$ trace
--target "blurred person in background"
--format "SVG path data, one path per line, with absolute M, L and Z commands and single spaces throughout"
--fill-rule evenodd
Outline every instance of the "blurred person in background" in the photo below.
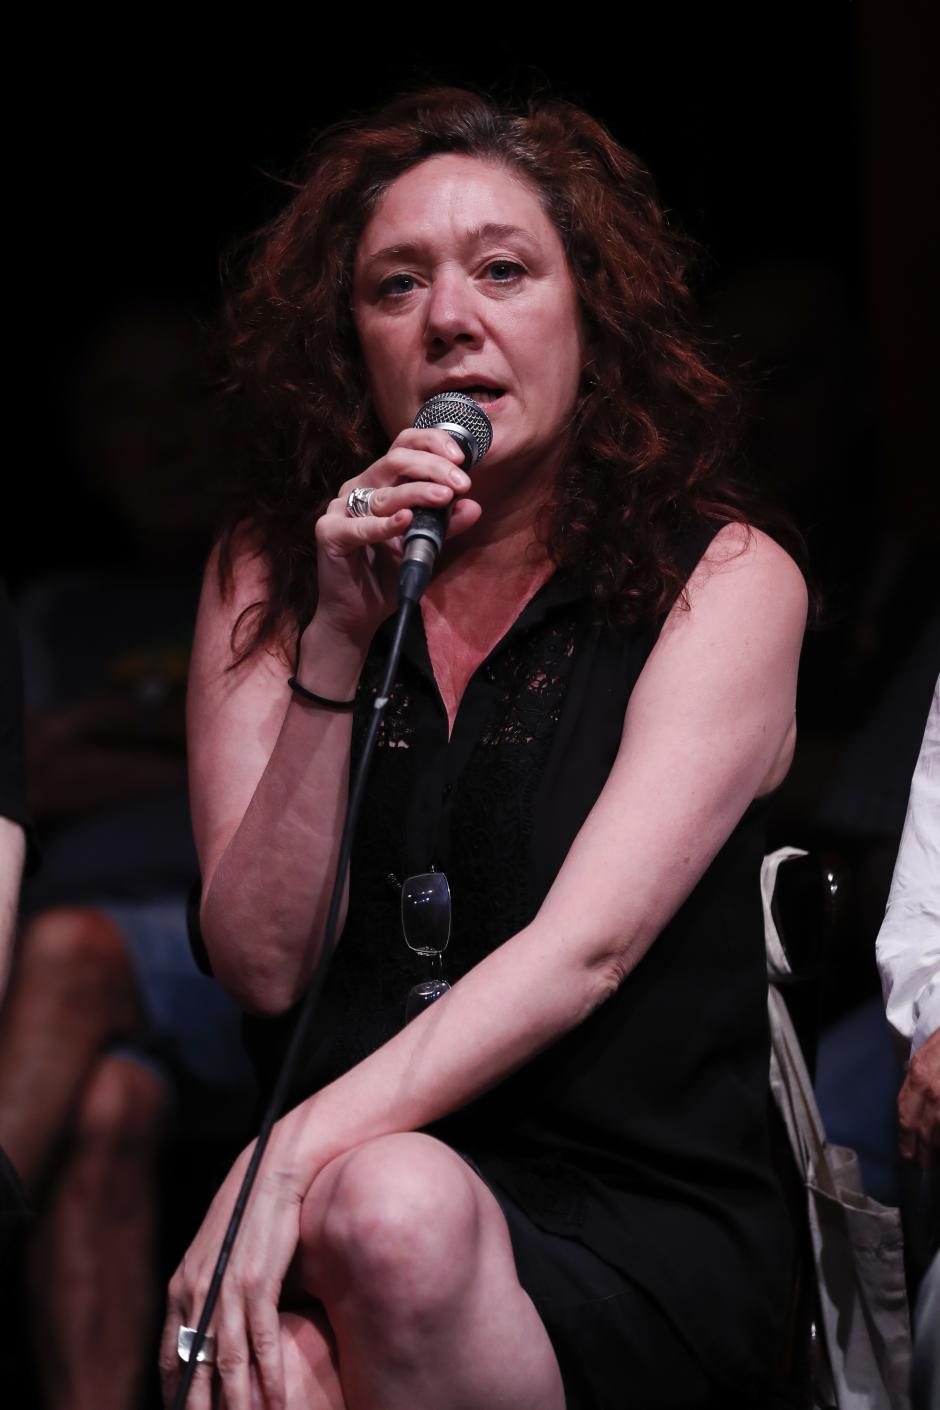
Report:
M 19 655 L 14 623 L 5 587 L 0 581 L 0 1006 L 5 995 L 12 957 L 21 881 L 26 853 L 26 829 L 28 821 L 22 734 L 22 705 Z M 26 1202 L 18 1173 L 0 1144 L 0 1278 L 6 1280 L 7 1250 L 13 1235 L 24 1219 Z M 0 1317 L 6 1301 L 0 1289 Z
M 186 931 L 186 896 L 197 870 L 188 813 L 184 732 L 185 684 L 200 572 L 208 535 L 206 481 L 213 467 L 215 430 L 199 328 L 186 310 L 144 303 L 122 309 L 97 330 L 70 382 L 70 424 L 101 552 L 85 567 L 33 581 L 17 602 L 24 650 L 29 783 L 43 849 L 43 868 L 24 893 L 24 917 L 10 994 L 0 1021 L 0 1136 L 40 1212 L 29 1260 L 33 1336 L 44 1401 L 51 1410 L 130 1410 L 140 1404 L 158 1304 L 157 1172 L 164 1141 L 194 1085 L 203 1093 L 199 1119 L 208 1128 L 239 1124 L 245 1077 L 235 1006 L 193 964 Z
M 876 945 L 888 1020 L 907 1069 L 897 1102 L 901 1156 L 921 1167 L 922 1180 L 916 1230 L 924 1271 L 914 1312 L 913 1410 L 932 1410 L 940 1401 L 940 682 L 938 678 L 911 786 L 910 797 L 885 917 Z
M 813 579 L 819 588 L 820 610 L 803 647 L 798 698 L 801 745 L 775 809 L 773 840 L 805 846 L 832 865 L 840 879 L 837 911 L 825 953 L 816 1093 L 830 1139 L 857 1149 L 867 1191 L 889 1205 L 904 1201 L 895 1132 L 898 1074 L 884 1020 L 874 946 L 884 911 L 905 815 L 909 783 L 940 658 L 940 617 L 937 610 L 935 527 L 928 516 L 904 514 L 893 485 L 892 442 L 879 418 L 875 349 L 865 325 L 865 290 L 830 262 L 787 255 L 746 264 L 726 274 L 712 297 L 710 313 L 747 387 L 749 459 L 797 521 L 808 542 Z

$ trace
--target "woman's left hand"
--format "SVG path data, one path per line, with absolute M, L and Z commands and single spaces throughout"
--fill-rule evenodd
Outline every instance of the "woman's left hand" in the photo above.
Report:
M 251 1410 L 250 1365 L 254 1361 L 269 1410 L 279 1410 L 286 1404 L 278 1309 L 283 1280 L 298 1245 L 301 1206 L 309 1181 L 301 1182 L 294 1172 L 278 1170 L 268 1151 L 262 1164 L 224 1275 L 210 1328 L 216 1339 L 214 1367 L 199 1363 L 187 1400 L 187 1410 L 210 1410 L 215 1403 L 212 1384 L 213 1372 L 220 1377 L 227 1410 Z M 197 1326 L 221 1246 L 253 1147 L 240 1154 L 214 1199 L 199 1230 L 169 1284 L 167 1317 L 161 1342 L 160 1367 L 166 1406 L 171 1406 L 184 1367 L 176 1352 L 179 1328 Z

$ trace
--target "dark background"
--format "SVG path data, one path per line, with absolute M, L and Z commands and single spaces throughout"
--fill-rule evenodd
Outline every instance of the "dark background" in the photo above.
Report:
M 919 523 L 928 506 L 932 447 L 925 414 L 928 293 L 936 257 L 936 197 L 929 198 L 932 23 L 926 3 L 860 5 L 834 0 L 821 4 L 623 6 L 606 13 L 570 6 L 561 24 L 534 10 L 523 19 L 492 9 L 452 19 L 408 8 L 340 19 L 297 19 L 275 6 L 253 33 L 219 20 L 217 33 L 194 32 L 192 18 L 79 27 L 50 36 L 29 91 L 32 128 L 13 273 L 27 299 L 26 368 L 39 400 L 24 481 L 25 513 L 4 555 L 14 586 L 38 570 L 87 558 L 95 525 L 86 523 L 62 409 L 63 383 L 97 324 L 126 302 L 145 293 L 210 314 L 218 298 L 220 250 L 278 209 L 283 193 L 272 176 L 286 173 L 316 127 L 423 78 L 512 87 L 544 81 L 597 114 L 654 169 L 668 210 L 706 247 L 705 291 L 758 261 L 810 261 L 831 271 L 844 295 L 856 345 L 872 370 L 865 397 L 880 439 L 891 438 L 891 513 Z

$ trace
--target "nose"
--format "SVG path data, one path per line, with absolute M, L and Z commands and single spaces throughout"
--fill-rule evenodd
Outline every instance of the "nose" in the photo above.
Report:
M 474 291 L 465 271 L 458 268 L 437 270 L 431 288 L 426 317 L 426 338 L 431 351 L 441 353 L 456 345 L 476 347 L 483 342 L 483 327 Z

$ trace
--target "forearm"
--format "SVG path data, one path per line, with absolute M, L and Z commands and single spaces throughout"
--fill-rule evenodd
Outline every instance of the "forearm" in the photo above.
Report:
M 272 1139 L 271 1164 L 290 1182 L 305 1188 L 327 1162 L 370 1139 L 393 1132 L 416 1130 L 460 1108 L 511 1074 L 585 1019 L 613 990 L 609 969 L 585 951 L 573 950 L 560 935 L 551 936 L 537 921 L 488 956 L 430 1008 L 369 1057 L 327 1087 L 306 1100 L 279 1123 Z
M 285 672 L 268 645 L 259 646 L 233 668 L 232 643 L 245 616 L 261 603 L 273 601 L 273 587 L 262 536 L 246 523 L 236 535 L 228 570 L 220 574 L 220 552 L 215 549 L 207 566 L 193 647 L 189 695 L 189 729 L 194 828 L 204 883 L 203 932 L 213 966 L 222 983 L 249 1007 L 277 1013 L 298 997 L 313 969 L 322 937 L 348 793 L 350 717 L 288 699 Z M 369 515 L 350 516 L 346 501 L 354 482 L 346 482 L 316 523 L 318 611 L 303 633 L 298 677 L 310 689 L 333 700 L 352 697 L 374 632 L 394 612 L 397 600 L 397 542 L 415 506 L 437 504 L 470 487 L 469 477 L 455 465 L 462 453 L 445 431 L 406 429 L 389 452 L 357 477 L 355 485 L 376 490 Z M 448 530 L 453 536 L 477 522 L 481 507 L 461 498 L 455 507 Z
M 20 886 L 25 854 L 25 840 L 22 826 L 6 817 L 0 817 L 0 1001 L 4 994 L 9 974 L 16 926 Z
M 290 692 L 285 679 L 283 690 L 284 714 L 276 744 L 244 816 L 204 886 L 201 926 L 213 969 L 222 984 L 248 1007 L 274 1013 L 288 1007 L 302 990 L 315 965 L 323 935 L 347 802 L 352 713 L 310 705 Z M 329 638 L 314 627 L 306 633 L 297 671 L 301 681 L 329 699 L 345 700 L 354 697 L 365 652 L 353 644 Z

